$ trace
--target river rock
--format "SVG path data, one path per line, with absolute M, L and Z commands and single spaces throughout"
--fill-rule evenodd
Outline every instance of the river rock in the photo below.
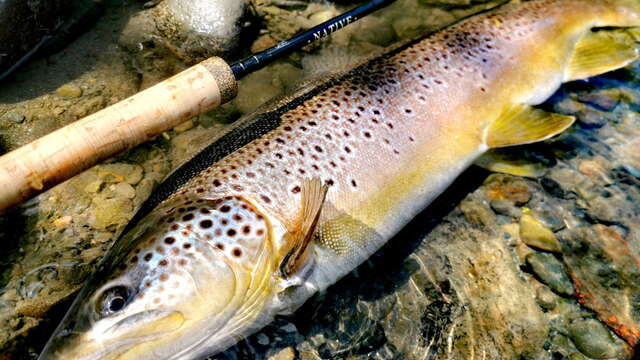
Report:
M 526 261 L 536 275 L 547 285 L 557 293 L 562 295 L 569 296 L 574 294 L 574 289 L 571 281 L 565 271 L 562 263 L 553 256 L 554 255 L 543 253 L 537 253 L 533 252 L 526 256 Z
M 561 251 L 561 247 L 556 237 L 552 231 L 548 229 L 539 221 L 534 217 L 528 214 L 524 214 L 520 219 L 520 237 L 523 242 L 530 246 L 538 248 L 546 251 L 559 252 Z
M 578 349 L 589 358 L 598 359 L 627 358 L 628 356 L 623 346 L 621 346 L 611 334 L 604 324 L 595 319 L 577 319 L 570 324 L 569 331 L 569 336 Z
M 241 43 L 241 36 L 251 18 L 247 0 L 197 0 L 193 1 L 165 0 L 156 7 L 148 11 L 153 19 L 160 34 L 183 56 L 191 62 L 213 56 L 228 55 L 235 51 Z

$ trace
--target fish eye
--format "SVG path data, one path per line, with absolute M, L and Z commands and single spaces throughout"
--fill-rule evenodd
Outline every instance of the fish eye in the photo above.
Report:
M 97 306 L 97 310 L 100 314 L 104 316 L 108 316 L 118 312 L 124 309 L 128 303 L 131 296 L 133 292 L 130 288 L 123 286 L 115 286 L 105 290 L 101 295 L 98 302 Z

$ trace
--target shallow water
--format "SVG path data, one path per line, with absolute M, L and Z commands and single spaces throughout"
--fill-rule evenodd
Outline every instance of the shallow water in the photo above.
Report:
M 453 186 L 370 260 L 326 292 L 311 299 L 296 315 L 282 318 L 214 359 L 331 359 L 520 358 L 533 359 L 632 358 L 639 335 L 640 291 L 638 280 L 640 248 L 640 65 L 636 65 L 586 81 L 566 84 L 544 107 L 579 117 L 572 129 L 548 142 L 508 150 L 510 155 L 541 167 L 541 176 L 532 179 L 488 172 L 472 166 Z M 333 36 L 330 40 L 295 54 L 243 80 L 238 98 L 221 109 L 202 115 L 152 141 L 72 179 L 0 219 L 0 237 L 3 241 L 0 284 L 0 352 L 6 358 L 34 358 L 59 320 L 72 297 L 137 208 L 164 176 L 200 147 L 214 133 L 272 96 L 295 88 L 297 82 L 340 69 L 391 44 L 481 10 L 496 2 L 402 0 Z M 190 60 L 170 47 L 145 44 L 137 52 L 126 46 L 140 37 L 130 21 L 142 6 L 134 2 L 111 2 L 97 25 L 59 54 L 29 64 L 0 88 L 0 151 L 9 151 L 58 127 L 115 102 L 184 67 Z M 264 27 L 246 46 L 258 50 L 349 7 L 314 3 L 256 0 L 254 8 Z

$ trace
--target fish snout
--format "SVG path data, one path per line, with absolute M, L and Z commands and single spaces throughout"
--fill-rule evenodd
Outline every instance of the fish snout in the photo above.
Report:
M 144 355 L 149 353 L 148 348 L 155 340 L 179 330 L 185 322 L 183 314 L 177 311 L 155 310 L 150 310 L 136 313 L 119 320 L 103 331 L 98 332 L 93 329 L 86 331 L 75 331 L 69 326 L 58 329 L 38 358 L 40 360 L 108 360 L 145 359 Z

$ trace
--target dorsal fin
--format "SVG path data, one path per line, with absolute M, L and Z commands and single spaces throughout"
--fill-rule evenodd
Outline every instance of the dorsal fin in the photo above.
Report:
M 328 185 L 323 185 L 318 177 L 303 181 L 301 188 L 301 211 L 299 219 L 294 228 L 290 229 L 287 235 L 287 241 L 290 245 L 288 250 L 280 266 L 280 271 L 283 277 L 289 277 L 297 271 L 306 260 L 308 253 L 309 244 L 313 238 L 314 233 L 326 196 Z

